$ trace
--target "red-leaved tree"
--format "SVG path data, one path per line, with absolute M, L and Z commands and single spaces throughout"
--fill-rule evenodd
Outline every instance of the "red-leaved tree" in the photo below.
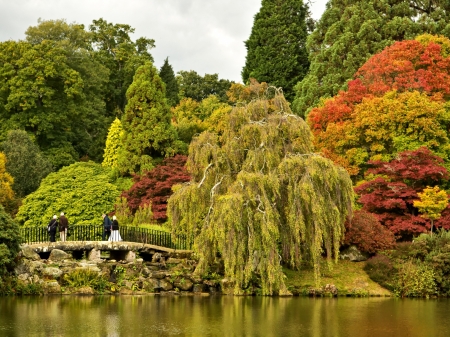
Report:
M 134 185 L 128 191 L 122 192 L 122 197 L 127 198 L 128 206 L 133 213 L 141 206 L 142 207 L 151 203 L 152 206 L 153 218 L 160 222 L 164 222 L 167 218 L 166 212 L 167 206 L 167 201 L 172 193 L 171 189 L 173 185 L 189 181 L 190 177 L 185 168 L 187 157 L 182 155 L 175 155 L 177 156 L 167 158 L 158 166 L 142 175 L 134 175 Z
M 353 213 L 352 220 L 345 223 L 346 229 L 344 244 L 349 245 L 354 245 L 361 251 L 373 254 L 381 250 L 392 249 L 395 245 L 395 237 L 393 233 L 381 224 L 375 215 L 363 210 L 358 210 Z
M 443 166 L 443 160 L 424 147 L 414 151 L 405 151 L 399 154 L 397 158 L 388 162 L 374 161 L 368 162 L 372 167 L 367 171 L 367 175 L 375 175 L 375 178 L 356 187 L 355 191 L 359 196 L 359 201 L 363 206 L 363 210 L 374 214 L 383 226 L 387 227 L 400 239 L 411 239 L 413 235 L 425 232 L 430 228 L 429 220 L 420 217 L 417 209 L 413 205 L 414 200 L 419 200 L 417 192 L 422 192 L 425 187 L 438 185 L 449 177 L 449 173 Z M 450 230 L 450 207 L 442 212 L 442 218 L 436 222 L 437 227 L 442 227 Z

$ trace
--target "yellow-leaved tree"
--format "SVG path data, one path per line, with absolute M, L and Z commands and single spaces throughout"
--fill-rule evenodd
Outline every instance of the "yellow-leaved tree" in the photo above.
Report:
M 14 193 L 12 189 L 12 185 L 14 181 L 12 176 L 6 171 L 6 157 L 4 153 L 0 152 L 0 204 L 4 204 L 5 202 L 13 199 L 14 197 Z
M 422 193 L 418 193 L 420 200 L 414 201 L 414 206 L 418 208 L 419 212 L 423 214 L 420 216 L 426 219 L 430 219 L 431 223 L 431 236 L 433 232 L 433 228 L 434 220 L 441 218 L 441 212 L 447 207 L 448 203 L 448 197 L 446 191 L 440 189 L 438 186 L 432 187 L 427 186 Z

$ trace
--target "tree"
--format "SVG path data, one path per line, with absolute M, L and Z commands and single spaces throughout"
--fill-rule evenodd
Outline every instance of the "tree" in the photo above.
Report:
M 346 221 L 346 231 L 344 240 L 344 244 L 349 245 L 356 245 L 359 250 L 367 253 L 374 254 L 382 250 L 392 249 L 395 245 L 395 237 L 392 232 L 381 224 L 375 215 L 362 210 L 354 211 L 351 221 Z
M 147 205 L 151 205 L 154 220 L 161 222 L 167 221 L 166 208 L 167 210 L 167 201 L 172 194 L 172 186 L 189 181 L 190 177 L 185 168 L 185 165 L 187 157 L 182 155 L 175 155 L 177 156 L 167 158 L 159 165 L 150 171 L 145 172 L 144 174 L 135 176 L 133 185 L 129 190 L 122 193 L 122 197 L 127 199 L 129 209 L 134 213 L 139 209 L 139 207 L 143 208 Z
M 108 134 L 106 141 L 106 146 L 104 152 L 104 160 L 103 158 L 102 166 L 113 168 L 117 168 L 118 164 L 118 158 L 121 146 L 121 141 L 123 134 L 122 124 L 118 118 L 116 118 L 111 125 Z
M 179 88 L 179 94 L 180 98 L 190 98 L 198 102 L 199 102 L 211 95 L 215 95 L 219 98 L 221 102 L 227 102 L 227 97 L 226 92 L 234 82 L 227 80 L 218 78 L 218 74 L 206 74 L 202 77 L 196 71 L 190 70 L 192 71 L 178 71 L 177 80 Z
M 8 133 L 7 139 L 3 143 L 1 147 L 8 160 L 6 166 L 7 171 L 11 174 L 14 179 L 13 189 L 19 197 L 24 197 L 38 188 L 41 181 L 44 178 L 53 170 L 50 162 L 42 153 L 37 145 L 32 140 L 26 132 L 21 130 L 16 130 Z
M 0 152 L 0 205 L 4 204 L 4 203 L 13 199 L 14 197 L 14 193 L 12 187 L 14 180 L 12 176 L 6 171 L 6 161 L 7 161 L 6 157 L 4 153 Z
M 0 272 L 0 284 L 3 276 L 14 266 L 14 262 L 16 257 L 20 250 L 20 246 L 21 240 L 19 231 L 19 227 L 16 223 L 5 211 L 2 205 L 0 205 Z
M 421 146 L 426 146 L 442 158 L 449 159 L 449 140 L 447 132 L 449 122 L 446 101 L 450 95 L 450 59 L 448 51 L 450 47 L 450 40 L 423 34 L 414 40 L 398 42 L 370 58 L 359 70 L 355 76 L 355 80 L 349 82 L 347 91 L 342 91 L 336 96 L 323 102 L 322 106 L 313 109 L 308 116 L 308 122 L 313 131 L 316 147 L 335 162 L 345 167 L 350 174 L 358 178 L 363 176 L 365 164 L 368 160 L 380 160 L 389 161 L 399 152 L 406 150 L 414 150 Z
M 430 219 L 431 223 L 431 236 L 433 232 L 433 222 L 441 217 L 441 213 L 448 205 L 448 196 L 446 192 L 442 190 L 440 190 L 438 186 L 431 187 L 427 186 L 422 193 L 418 193 L 420 200 L 414 201 L 414 207 L 418 208 L 419 212 L 422 213 L 422 217 L 426 219 Z
M 354 0 L 348 1 L 332 0 L 327 3 L 326 9 L 311 35 L 307 38 L 307 48 L 309 52 L 311 64 L 308 75 L 296 85 L 293 106 L 295 112 L 302 116 L 306 116 L 310 109 L 318 105 L 322 98 L 330 97 L 347 88 L 347 82 L 351 80 L 356 71 L 373 55 L 381 51 L 396 41 L 412 39 L 421 33 L 442 34 L 450 38 L 450 6 L 448 2 L 440 0 L 431 2 L 397 0 L 391 1 L 384 0 L 375 2 L 367 0 L 359 1 Z
M 380 223 L 394 233 L 398 239 L 412 239 L 413 235 L 424 233 L 430 225 L 426 220 L 418 215 L 418 209 L 413 205 L 419 198 L 419 193 L 427 186 L 436 186 L 441 184 L 449 178 L 449 173 L 443 165 L 443 160 L 424 147 L 414 151 L 405 151 L 399 154 L 397 158 L 388 162 L 376 161 L 369 161 L 371 168 L 366 171 L 367 181 L 354 188 L 359 197 L 358 202 L 363 205 L 363 210 L 374 214 Z M 450 210 L 447 208 L 443 213 L 443 220 L 435 225 L 446 229 L 450 229 L 448 214 Z
M 65 212 L 71 224 L 101 224 L 101 214 L 110 212 L 114 210 L 114 203 L 120 194 L 120 190 L 116 186 L 111 169 L 92 162 L 78 162 L 48 175 L 41 183 L 38 189 L 26 197 L 16 216 L 16 220 L 20 225 L 33 227 L 46 225 L 54 214 Z
M 259 12 L 255 15 L 252 30 L 249 38 L 245 43 L 247 51 L 246 62 L 242 72 L 242 78 L 245 84 L 250 78 L 254 78 L 260 82 L 266 82 L 277 87 L 282 87 L 285 96 L 290 102 L 294 97 L 294 87 L 307 73 L 309 66 L 308 53 L 306 49 L 308 6 L 301 0 L 285 0 L 281 1 L 269 0 L 263 0 Z
M 124 133 L 122 140 L 122 147 L 119 154 L 118 167 L 120 172 L 135 173 L 142 173 L 153 168 L 157 160 L 169 156 L 173 155 L 178 152 L 181 145 L 177 138 L 176 130 L 171 124 L 171 120 L 170 109 L 166 102 L 164 85 L 157 73 L 156 68 L 149 62 L 138 68 L 134 77 L 133 82 L 127 91 L 127 99 L 128 101 L 122 121 Z
M 149 61 L 154 62 L 149 50 L 154 47 L 154 40 L 142 37 L 133 42 L 130 36 L 136 30 L 127 24 L 112 24 L 101 18 L 92 22 L 89 28 L 93 47 L 95 51 L 94 57 L 109 69 L 109 80 L 105 99 L 107 111 L 112 115 L 118 111 L 124 111 L 126 103 L 126 91 L 133 80 L 133 76 L 138 68 Z
M 235 107 L 226 118 L 226 128 L 221 137 L 213 132 L 206 131 L 194 138 L 190 145 L 187 169 L 192 178 L 191 182 L 174 188 L 174 193 L 169 200 L 168 214 L 175 233 L 195 236 L 195 250 L 199 254 L 200 260 L 195 272 L 203 273 L 220 255 L 225 265 L 225 275 L 235 286 L 235 293 L 240 293 L 250 285 L 252 277 L 259 277 L 262 294 L 285 293 L 284 277 L 281 267 L 281 261 L 295 268 L 305 259 L 313 264 L 318 278 L 321 255 L 324 249 L 329 258 L 338 256 L 339 243 L 343 236 L 345 219 L 351 210 L 352 188 L 348 174 L 328 160 L 313 153 L 310 132 L 305 122 L 291 113 L 289 105 L 282 95 L 276 93 L 271 100 L 264 98 L 254 100 L 247 105 Z
M 175 74 L 172 67 L 168 62 L 168 56 L 164 61 L 164 63 L 160 70 L 159 76 L 160 76 L 162 81 L 166 84 L 166 95 L 169 105 L 172 107 L 176 106 L 179 102 L 178 91 L 179 93 L 178 83 L 176 79 Z

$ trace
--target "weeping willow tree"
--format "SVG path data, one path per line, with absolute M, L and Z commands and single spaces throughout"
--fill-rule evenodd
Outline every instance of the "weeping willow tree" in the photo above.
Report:
M 223 259 L 225 267 L 225 277 L 235 284 L 234 290 L 237 295 L 249 286 L 253 277 L 258 277 L 264 295 L 289 293 L 285 286 L 281 264 L 285 263 L 297 269 L 303 261 L 311 261 L 317 278 L 320 274 L 320 261 L 325 252 L 329 261 L 338 257 L 339 244 L 344 232 L 344 221 L 351 211 L 352 184 L 347 172 L 330 161 L 313 152 L 310 130 L 302 118 L 292 114 L 284 96 L 275 91 L 271 98 L 257 99 L 244 106 L 234 108 L 227 118 L 227 127 L 221 135 L 206 131 L 193 139 L 190 146 L 187 167 L 192 177 L 191 182 L 177 187 L 168 204 L 168 214 L 175 233 L 195 236 L 194 248 L 201 257 L 195 273 L 202 274 L 219 256 Z

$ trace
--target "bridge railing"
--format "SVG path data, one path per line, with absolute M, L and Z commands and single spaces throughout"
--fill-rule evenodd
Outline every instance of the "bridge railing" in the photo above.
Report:
M 168 248 L 189 250 L 192 249 L 192 241 L 185 237 L 179 236 L 175 238 L 171 233 L 146 228 L 130 226 L 120 226 L 119 231 L 123 241 L 136 242 L 150 244 Z M 93 225 L 73 225 L 69 227 L 67 241 L 102 241 L 103 226 Z M 23 243 L 41 243 L 50 241 L 50 237 L 47 228 L 39 226 L 40 227 L 25 227 L 19 228 Z M 60 241 L 59 233 L 57 232 L 55 237 L 56 241 Z

